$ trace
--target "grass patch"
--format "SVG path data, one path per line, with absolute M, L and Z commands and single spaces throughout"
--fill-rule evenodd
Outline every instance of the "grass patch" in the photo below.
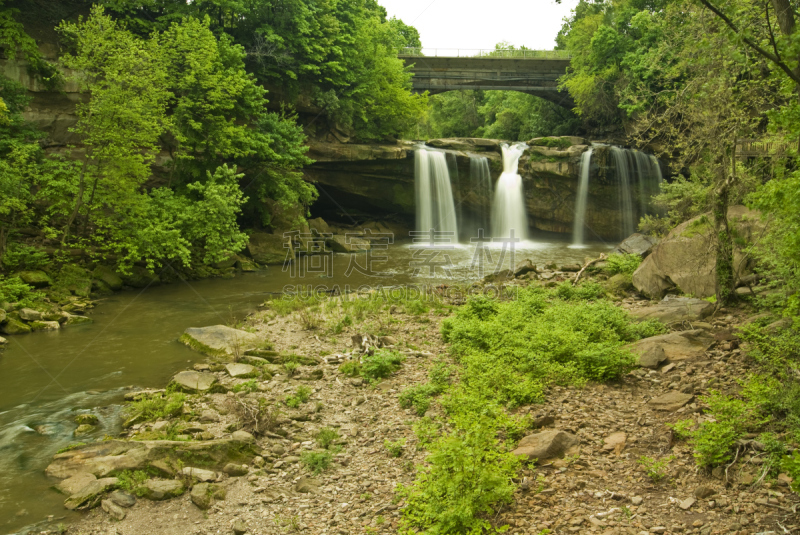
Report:
M 125 413 L 130 417 L 138 415 L 141 421 L 152 421 L 174 417 L 180 414 L 183 406 L 187 398 L 185 394 L 177 392 L 152 395 L 131 403 L 125 408 Z
M 307 402 L 309 400 L 313 390 L 309 387 L 304 385 L 300 385 L 297 389 L 293 395 L 289 396 L 285 399 L 285 403 L 288 407 L 293 408 L 299 408 L 300 405 Z
M 301 462 L 305 467 L 316 475 L 328 469 L 332 463 L 333 456 L 331 452 L 326 450 L 327 451 L 315 452 L 303 452 L 301 455 Z

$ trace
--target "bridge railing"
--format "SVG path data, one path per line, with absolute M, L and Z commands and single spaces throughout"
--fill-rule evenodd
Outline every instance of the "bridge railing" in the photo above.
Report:
M 455 49 L 433 48 L 418 48 L 408 47 L 400 49 L 398 55 L 405 56 L 444 57 L 462 57 L 466 58 L 483 57 L 510 58 L 551 59 L 570 59 L 571 55 L 569 52 L 562 50 L 494 49 Z

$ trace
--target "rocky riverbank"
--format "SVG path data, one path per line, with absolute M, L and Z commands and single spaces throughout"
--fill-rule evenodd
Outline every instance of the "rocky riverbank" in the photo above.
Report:
M 57 478 L 68 507 L 92 509 L 82 521 L 65 529 L 71 534 L 142 533 L 174 534 L 303 532 L 318 534 L 394 533 L 405 502 L 395 493 L 397 485 L 410 485 L 427 454 L 413 427 L 423 419 L 415 409 L 401 406 L 401 392 L 426 381 L 431 367 L 448 353 L 437 328 L 459 297 L 420 313 L 399 305 L 323 330 L 306 308 L 291 309 L 274 302 L 238 326 L 187 330 L 184 342 L 214 358 L 178 374 L 166 391 L 132 391 L 127 430 L 116 440 L 81 446 L 56 456 L 47 473 Z M 509 533 L 536 534 L 548 529 L 553 533 L 766 533 L 797 529 L 797 495 L 790 492 L 788 475 L 765 482 L 758 442 L 751 439 L 738 446 L 735 462 L 710 472 L 696 469 L 692 450 L 668 424 L 687 419 L 700 422 L 707 418 L 703 397 L 713 389 L 734 394 L 753 363 L 734 332 L 753 313 L 746 307 L 718 310 L 705 300 L 672 297 L 656 303 L 623 292 L 617 303 L 639 318 L 657 318 L 672 327 L 668 333 L 634 344 L 641 364 L 619 381 L 577 388 L 551 387 L 544 404 L 522 406 L 514 412 L 531 415 L 534 426 L 518 445 L 517 453 L 539 459 L 519 472 L 513 503 L 501 509 L 492 523 L 510 526 Z M 345 364 L 377 352 L 391 351 L 404 360 L 383 379 L 371 383 L 353 375 Z M 576 272 L 526 267 L 508 285 L 550 284 L 575 278 Z M 378 322 L 390 336 L 363 336 L 365 324 Z M 445 420 L 436 402 L 423 415 L 434 422 Z M 601 267 L 591 276 L 606 280 Z

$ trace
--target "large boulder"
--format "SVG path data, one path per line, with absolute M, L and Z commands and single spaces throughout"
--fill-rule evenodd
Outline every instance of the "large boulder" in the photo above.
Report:
M 150 479 L 144 482 L 142 493 L 145 498 L 155 501 L 160 501 L 165 500 L 179 496 L 184 493 L 185 488 L 182 482 L 178 480 L 164 480 Z
M 195 350 L 212 357 L 219 357 L 242 356 L 245 352 L 258 346 L 262 339 L 255 334 L 222 325 L 217 325 L 208 327 L 194 328 L 188 328 L 181 337 L 180 341 Z
M 125 285 L 141 289 L 161 284 L 159 276 L 147 270 L 146 268 L 138 266 L 133 266 L 129 274 L 123 274 L 121 277 Z
M 661 298 L 670 290 L 677 289 L 681 292 L 699 297 L 708 297 L 714 295 L 716 290 L 715 251 L 715 237 L 713 221 L 711 214 L 703 214 L 683 223 L 671 231 L 666 238 L 654 247 L 652 252 L 642 263 L 633 275 L 633 283 L 639 292 L 652 298 Z M 734 266 L 736 277 L 741 279 L 751 273 L 748 257 L 743 252 L 744 244 L 750 243 L 765 231 L 765 224 L 761 219 L 761 214 L 742 206 L 731 206 L 728 211 L 728 218 L 731 229 L 736 232 L 737 238 L 734 243 Z
M 23 322 L 13 318 L 9 317 L 4 324 L 0 325 L 0 333 L 10 335 L 18 334 L 22 334 L 31 332 L 31 328 Z
M 98 265 L 95 269 L 92 274 L 95 279 L 103 282 L 110 290 L 121 290 L 123 285 L 123 279 L 110 267 L 102 265 Z
M 250 234 L 248 243 L 246 249 L 247 254 L 255 261 L 261 264 L 282 264 L 287 258 L 290 260 L 295 256 L 290 241 L 281 234 L 270 234 L 265 232 L 253 231 Z
M 41 288 L 49 286 L 52 282 L 49 276 L 44 271 L 36 270 L 31 271 L 25 271 L 17 273 L 17 276 L 25 283 L 36 288 Z
M 579 444 L 579 440 L 576 436 L 561 430 L 554 429 L 545 431 L 524 437 L 520 442 L 518 446 L 512 453 L 519 456 L 525 457 L 530 460 L 542 461 L 562 456 L 570 452 Z
M 701 299 L 685 297 L 667 296 L 655 305 L 631 310 L 630 314 L 638 320 L 644 320 L 655 319 L 667 324 L 677 323 L 685 321 L 699 321 L 711 315 L 715 309 L 715 305 L 707 301 Z
M 365 251 L 371 249 L 371 243 L 369 240 L 361 238 L 342 235 L 335 235 L 326 239 L 326 244 L 330 251 L 336 252 L 349 253 L 360 251 Z
M 64 504 L 67 509 L 74 510 L 90 509 L 98 505 L 104 494 L 117 486 L 119 481 L 116 477 L 109 477 L 90 481 L 87 485 L 67 499 Z
M 258 371 L 253 365 L 240 363 L 231 363 L 226 365 L 226 370 L 231 377 L 236 378 L 246 378 L 255 377 L 258 375 Z
M 705 330 L 697 329 L 696 330 L 680 331 L 643 339 L 628 345 L 633 353 L 641 357 L 645 357 L 651 361 L 655 355 L 660 355 L 658 348 L 662 350 L 667 360 L 674 361 L 683 360 L 701 356 L 714 344 L 715 340 Z M 660 359 L 655 365 L 664 360 Z
M 660 240 L 655 237 L 645 235 L 638 233 L 634 233 L 623 241 L 616 247 L 615 252 L 622 254 L 635 254 L 640 256 L 643 258 L 647 256 L 651 253 L 654 246 L 658 244 Z

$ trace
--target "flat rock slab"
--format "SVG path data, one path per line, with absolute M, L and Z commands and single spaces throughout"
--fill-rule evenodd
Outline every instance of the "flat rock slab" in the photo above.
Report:
M 624 240 L 616 247 L 615 252 L 625 254 L 635 254 L 645 258 L 651 251 L 653 247 L 661 241 L 658 238 L 637 233 L 634 233 Z
M 252 365 L 248 364 L 236 363 L 226 364 L 226 370 L 230 376 L 235 378 L 240 377 L 244 378 L 249 377 L 256 375 L 256 368 Z
M 184 371 L 174 375 L 172 382 L 179 386 L 182 389 L 189 392 L 204 392 L 209 390 L 217 381 L 217 377 L 210 373 L 194 371 Z
M 195 328 L 188 328 L 180 338 L 181 342 L 194 349 L 209 356 L 218 357 L 228 357 L 236 355 L 244 355 L 245 351 L 256 347 L 262 339 L 255 334 L 222 325 L 216 325 L 207 327 Z
M 530 460 L 534 459 L 541 461 L 563 456 L 580 443 L 578 437 L 564 431 L 558 430 L 548 430 L 542 432 L 527 436 L 522 439 L 517 447 L 512 453 L 516 455 L 526 457 Z
M 71 496 L 76 494 L 91 483 L 97 480 L 97 477 L 91 473 L 83 472 L 75 475 L 60 482 L 56 487 L 59 491 L 68 496 Z
M 709 333 L 700 329 L 685 331 L 680 331 L 643 339 L 627 346 L 636 354 L 642 357 L 655 348 L 661 348 L 669 361 L 675 361 L 704 356 L 705 352 L 716 342 Z
M 699 321 L 711 315 L 715 308 L 714 304 L 704 300 L 695 298 L 668 296 L 655 305 L 632 310 L 631 315 L 638 320 L 644 320 L 655 319 L 667 324 L 676 323 L 684 321 Z
M 65 507 L 70 510 L 80 510 L 93 508 L 99 504 L 103 494 L 115 488 L 119 481 L 116 477 L 97 479 L 89 483 L 79 491 L 69 497 L 65 502 Z
M 695 397 L 691 394 L 687 394 L 679 392 L 669 392 L 669 393 L 659 396 L 648 401 L 648 405 L 655 410 L 668 411 L 672 412 L 677 410 L 690 402 Z

